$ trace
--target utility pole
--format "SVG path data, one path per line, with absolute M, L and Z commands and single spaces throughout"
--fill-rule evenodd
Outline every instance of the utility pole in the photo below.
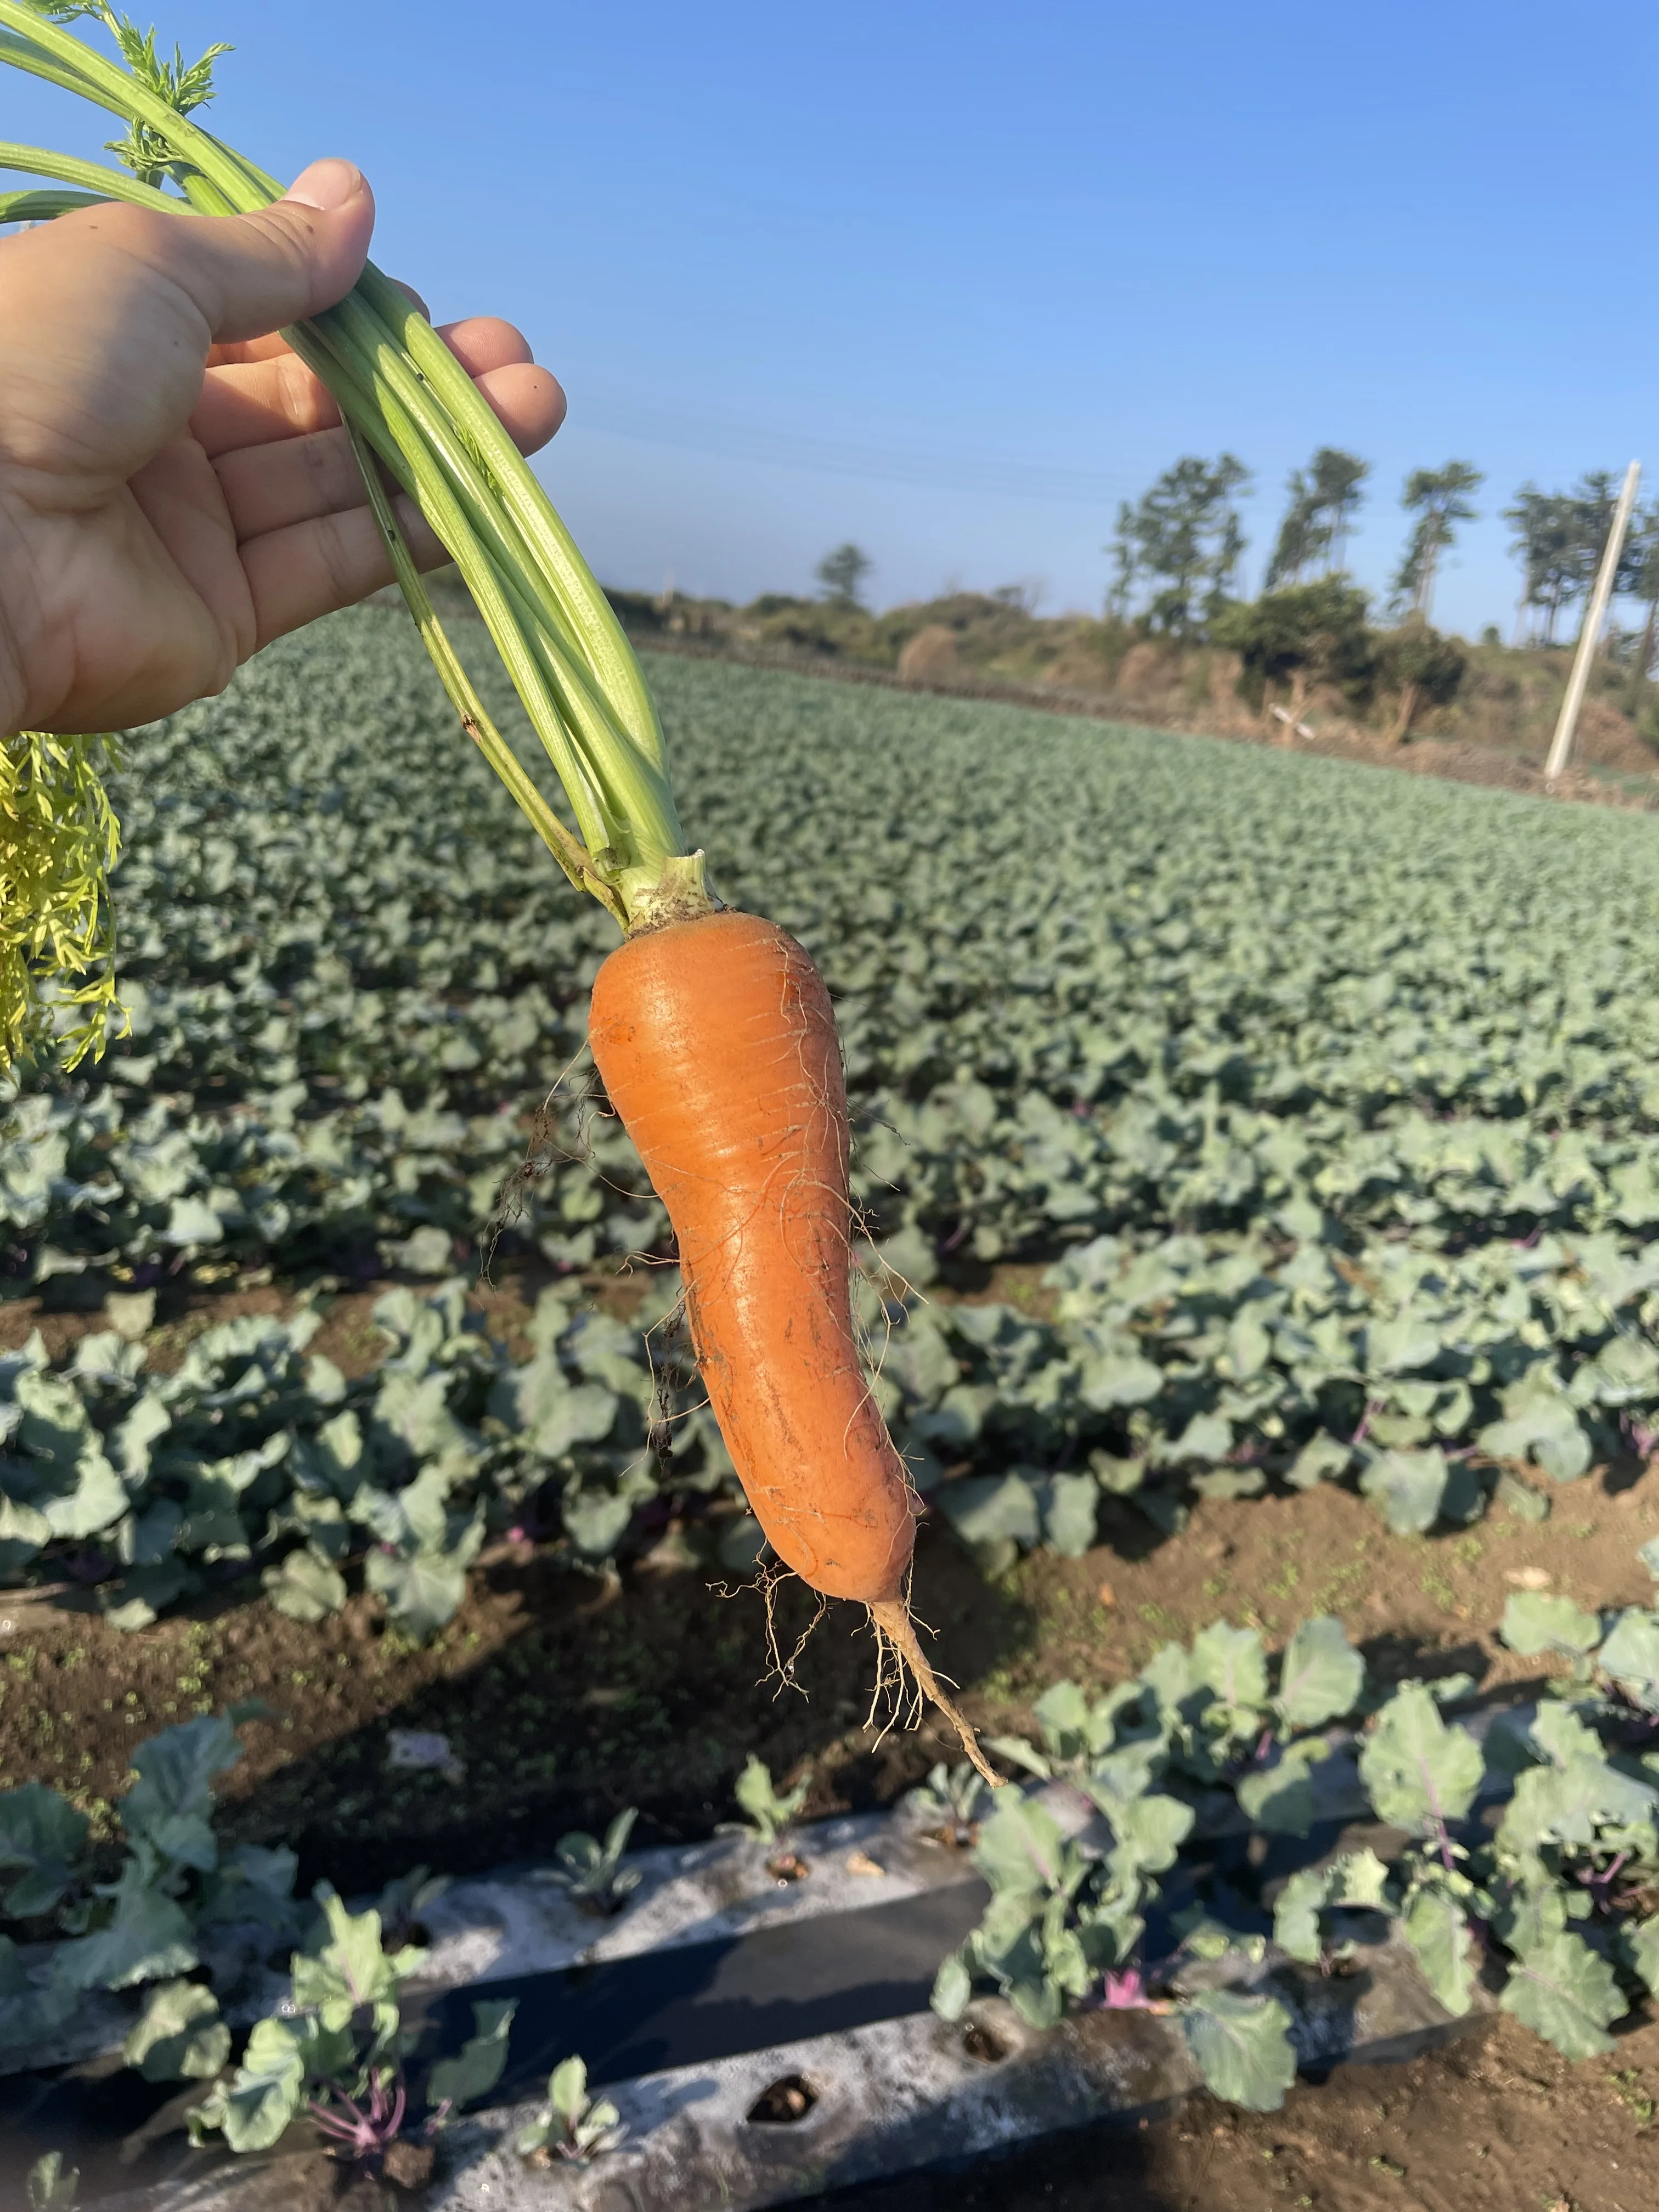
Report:
M 1546 788 L 1554 787 L 1567 764 L 1602 623 L 1605 617 L 1635 501 L 1641 472 L 1639 461 L 1631 461 L 1613 514 L 1592 596 L 1583 620 L 1571 672 L 1545 767 Z

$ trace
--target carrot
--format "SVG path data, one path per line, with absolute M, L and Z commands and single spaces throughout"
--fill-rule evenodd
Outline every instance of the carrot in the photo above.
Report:
M 635 933 L 604 963 L 593 988 L 589 1036 L 597 1067 L 675 1229 L 694 1349 L 720 1430 L 752 1509 L 775 1553 L 810 1586 L 830 1596 L 857 1600 L 958 1730 L 974 1762 L 989 1775 L 970 1729 L 940 1689 L 918 1646 L 906 1599 L 917 1502 L 864 1373 L 851 1317 L 849 1130 L 840 1052 L 829 994 L 807 952 L 781 927 L 744 914 L 722 911 Z
M 626 933 L 594 991 L 593 1043 L 602 1074 L 665 1203 L 679 1240 L 693 1334 L 714 1406 L 755 1512 L 781 1559 L 820 1591 L 863 1600 L 878 1632 L 957 1726 L 981 1771 L 991 1771 L 921 1654 L 904 1595 L 915 1510 L 907 1478 L 863 1376 L 851 1323 L 848 1143 L 843 1084 L 828 996 L 805 952 L 778 929 L 716 907 L 677 815 L 663 732 L 644 677 L 610 602 L 489 405 L 409 296 L 370 263 L 346 300 L 284 335 L 338 404 L 397 580 L 465 730 L 573 883 L 600 901 Z M 0 167 L 70 189 L 0 196 L 0 210 L 47 220 L 109 199 L 200 217 L 257 210 L 280 196 L 277 181 L 191 118 L 210 92 L 215 50 L 187 70 L 118 33 L 117 59 L 96 51 L 58 19 L 88 11 L 0 0 L 0 58 L 131 121 L 118 153 L 131 174 L 38 147 L 0 144 Z M 410 499 L 456 564 L 568 805 L 574 833 L 491 719 L 431 605 L 381 472 Z

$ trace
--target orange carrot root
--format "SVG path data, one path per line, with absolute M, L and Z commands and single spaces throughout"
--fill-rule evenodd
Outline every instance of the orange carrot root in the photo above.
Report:
M 593 989 L 589 1035 L 598 1070 L 669 1213 L 678 1246 L 690 1332 L 712 1407 L 751 1507 L 779 1559 L 818 1591 L 866 1601 L 896 1596 L 904 1585 L 914 1542 L 914 1496 L 866 1381 L 852 1327 L 849 1138 L 840 1053 L 828 993 L 805 951 L 780 928 L 750 916 L 725 911 L 635 935 L 604 963 Z
M 921 1648 L 905 1601 L 901 1598 L 872 1603 L 867 1609 L 878 1636 L 891 1645 L 902 1667 L 909 1668 L 923 1694 L 951 1723 L 973 1766 L 994 1789 L 1001 1787 L 1004 1780 L 986 1759 L 973 1728 L 939 1683 Z
M 640 931 L 605 962 L 594 985 L 589 1031 L 595 1064 L 676 1231 L 692 1343 L 722 1436 L 755 1515 L 778 1558 L 817 1591 L 865 1602 L 879 1634 L 955 1728 L 979 1772 L 997 1784 L 969 1726 L 939 1686 L 917 1640 L 903 1595 L 912 1554 L 917 1502 L 866 1378 L 852 1321 L 850 1147 L 842 1061 L 829 995 L 806 951 L 775 925 L 728 910 Z

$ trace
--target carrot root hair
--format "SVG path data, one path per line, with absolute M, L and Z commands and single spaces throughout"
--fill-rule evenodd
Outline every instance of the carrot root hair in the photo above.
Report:
M 989 1765 L 971 1725 L 939 1682 L 921 1648 L 905 1600 L 901 1597 L 872 1602 L 867 1609 L 881 1649 L 890 1648 L 900 1668 L 901 1682 L 907 1668 L 922 1693 L 951 1723 L 972 1765 L 994 1789 L 1001 1787 L 1005 1779 Z
M 506 1177 L 498 1192 L 495 1206 L 482 1238 L 481 1279 L 493 1287 L 491 1271 L 501 1236 L 524 1218 L 534 1188 L 551 1172 L 556 1163 L 581 1158 L 568 1147 L 561 1130 L 555 1101 L 589 1048 L 586 1042 L 561 1072 L 531 1121 L 524 1159 Z M 598 1106 L 596 1083 L 590 1077 L 583 1102 Z
M 776 1593 L 782 1582 L 799 1578 L 783 1564 L 773 1561 L 763 1565 L 757 1576 L 765 1609 L 765 1633 L 770 1663 L 767 1674 L 775 1680 L 778 1693 L 787 1687 L 806 1698 L 807 1694 L 795 1678 L 795 1667 L 827 1609 L 827 1600 L 818 1592 L 816 1609 L 787 1657 L 784 1656 L 777 1627 Z

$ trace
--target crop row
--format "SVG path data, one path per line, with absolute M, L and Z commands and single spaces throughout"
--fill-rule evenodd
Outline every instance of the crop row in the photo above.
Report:
M 1171 1524 L 1190 1488 L 1247 1495 L 1271 1482 L 1357 1481 L 1398 1528 L 1469 1517 L 1501 1486 L 1524 1510 L 1657 1425 L 1659 904 L 1652 824 L 1299 757 L 672 660 L 654 668 L 685 799 L 723 893 L 799 933 L 836 994 L 859 1133 L 858 1194 L 891 1276 L 863 1292 L 884 1401 L 926 1492 L 989 1563 L 1030 1542 L 1085 1545 L 1103 1487 Z M 388 1369 L 359 1384 L 303 1356 L 306 1316 L 215 1332 L 171 1377 L 115 1330 L 52 1374 L 38 1346 L 0 1366 L 0 1571 L 100 1575 L 119 1606 L 304 1549 L 319 1603 L 357 1559 L 447 1561 L 437 1577 L 373 1571 L 405 1618 L 429 1619 L 464 1551 L 524 1517 L 594 1557 L 728 1478 L 675 1342 L 585 1309 L 574 1273 L 664 1247 L 665 1219 L 585 1068 L 586 992 L 615 932 L 554 874 L 454 728 L 414 640 L 388 611 L 368 610 L 262 654 L 225 696 L 134 736 L 118 793 L 128 849 L 116 883 L 133 1034 L 95 1070 L 0 1103 L 0 1211 L 12 1289 L 85 1304 L 268 1269 L 295 1287 L 386 1273 L 446 1285 L 499 1227 L 498 1265 L 527 1256 L 567 1275 L 528 1370 L 466 1316 L 459 1286 L 386 1308 Z M 603 1385 L 635 1409 L 619 1426 L 570 1440 L 512 1411 L 552 1360 L 573 1392 Z M 949 1285 L 1013 1257 L 1048 1264 L 1047 1314 L 955 1302 Z M 373 1479 L 315 1478 L 313 1438 L 349 1421 L 372 1437 Z M 444 1418 L 388 1413 L 380 1401 L 395 1376 Z M 580 1345 L 603 1338 L 632 1380 L 590 1375 Z M 300 1501 L 326 1492 L 343 1520 L 307 1523 Z M 234 1492 L 216 1522 L 202 1485 Z
M 970 1766 L 936 1767 L 905 1813 L 934 1843 L 969 1850 L 991 1893 L 981 1923 L 938 1970 L 933 2008 L 959 2020 L 978 1987 L 994 1986 L 1039 2031 L 1079 2006 L 1172 2013 L 1209 2087 L 1244 2107 L 1277 2110 L 1303 2062 L 1325 2063 L 1352 2038 L 1348 2014 L 1384 1941 L 1400 1941 L 1447 2016 L 1468 2015 L 1483 1990 L 1571 2060 L 1606 2056 L 1612 2027 L 1659 1990 L 1659 1756 L 1648 1749 L 1659 1700 L 1659 1613 L 1638 1606 L 1606 1617 L 1560 1595 L 1515 1593 L 1499 1629 L 1510 1650 L 1552 1668 L 1536 1702 L 1466 1711 L 1476 1686 L 1467 1674 L 1379 1686 L 1333 1616 L 1300 1623 L 1273 1662 L 1257 1632 L 1216 1620 L 1102 1695 L 1057 1682 L 1033 1708 L 1042 1740 L 999 1738 L 992 1748 L 1039 1784 L 988 1789 Z M 291 1850 L 224 1845 L 215 1826 L 214 1782 L 242 1756 L 235 1729 L 261 1707 L 202 1716 L 134 1747 L 132 1783 L 104 1816 L 100 1855 L 88 1814 L 38 1781 L 0 1796 L 0 2063 L 68 2038 L 121 2052 L 149 2081 L 202 2082 L 191 2136 L 220 2130 L 233 2151 L 270 2149 L 302 2110 L 363 2156 L 386 2149 L 408 2112 L 399 1988 L 422 1963 L 419 1921 L 443 1886 L 416 1868 L 354 1916 L 325 1883 L 302 1903 Z M 566 1836 L 540 1873 L 599 1917 L 626 1911 L 641 1874 L 623 1856 L 635 1814 L 623 1810 L 603 1838 Z M 501 2079 L 514 2003 L 475 2002 L 476 2036 L 425 2074 L 428 2138 L 459 2105 L 485 2097 Z M 802 1808 L 805 1782 L 782 1794 L 752 1756 L 735 1789 L 753 1842 L 774 1850 Z M 518 2143 L 540 2154 L 562 2100 L 555 2075 L 547 2113 Z M 1366 1821 L 1340 1854 L 1324 1842 L 1356 1818 Z M 230 2071 L 235 2018 L 255 2021 Z M 287 1955 L 287 1986 L 266 1962 Z

